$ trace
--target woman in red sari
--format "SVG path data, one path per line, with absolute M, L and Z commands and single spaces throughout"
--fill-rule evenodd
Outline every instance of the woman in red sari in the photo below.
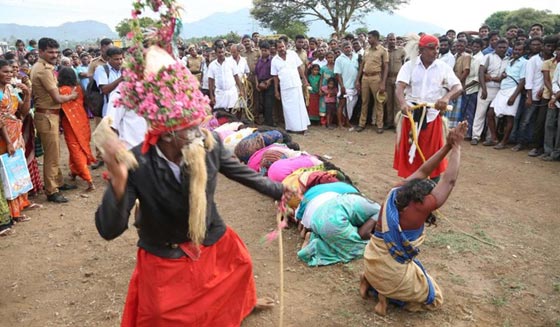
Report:
M 83 95 L 75 71 L 69 67 L 64 67 L 59 72 L 58 78 L 59 86 L 59 91 L 61 95 L 71 94 L 75 88 L 79 95 L 76 100 L 70 101 L 62 104 L 62 109 L 63 113 L 62 120 L 62 124 L 65 139 L 69 153 L 69 160 L 70 174 L 73 180 L 78 176 L 88 183 L 88 187 L 85 191 L 91 191 L 95 189 L 88 166 L 96 161 L 92 153 L 90 146 L 91 137 L 89 121 L 83 103 Z
M 11 83 L 13 76 L 13 69 L 9 62 L 4 60 L 0 60 L 0 121 L 4 125 L 1 130 L 0 137 L 0 154 L 10 153 L 8 155 L 13 155 L 17 149 L 24 149 L 24 142 L 22 134 L 22 123 L 20 119 L 15 116 L 18 112 L 22 117 L 28 115 L 30 107 L 31 95 L 30 89 L 27 86 L 20 82 L 12 86 Z M 12 200 L 7 200 L 12 218 L 17 222 L 29 220 L 26 216 L 22 214 L 22 210 L 30 205 L 27 192 Z M 22 100 L 17 93 L 16 89 L 20 89 L 23 94 Z

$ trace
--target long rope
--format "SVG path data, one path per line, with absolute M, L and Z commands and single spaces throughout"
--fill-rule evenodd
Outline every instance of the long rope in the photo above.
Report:
M 465 232 L 444 215 L 437 209 L 435 211 L 436 216 L 440 217 L 444 219 L 449 223 L 459 232 L 482 243 L 504 250 L 504 247 L 488 241 L 484 240 L 480 238 L 475 235 Z M 409 121 L 410 121 L 413 141 L 416 146 L 417 150 L 421 157 L 423 162 L 427 161 L 418 143 L 418 136 L 416 126 L 412 115 L 410 111 L 406 114 Z M 424 119 L 425 113 L 427 107 L 433 107 L 433 104 L 422 103 L 411 107 L 411 110 L 423 109 L 424 111 L 420 120 L 420 125 Z
M 253 92 L 252 84 L 245 78 L 242 79 L 242 85 L 245 91 L 246 99 L 240 96 L 237 100 L 232 110 L 232 114 L 236 114 L 240 111 L 242 116 L 244 114 L 247 119 L 254 122 L 254 117 L 253 113 L 251 109 L 254 105 Z
M 422 159 L 423 162 L 427 161 L 418 143 L 418 135 L 416 125 L 411 112 L 409 112 L 411 111 L 407 112 L 407 117 L 411 125 L 411 129 L 413 138 L 413 141 L 419 154 Z M 412 110 L 423 108 L 422 116 L 420 120 L 420 125 L 421 125 L 425 117 L 426 111 L 426 104 L 419 104 L 421 105 L 416 105 L 412 107 Z
M 279 327 L 283 327 L 284 307 L 284 258 L 283 251 L 282 224 L 282 220 L 283 214 L 279 209 L 277 213 L 278 232 L 279 252 L 280 280 L 279 305 L 280 303 L 279 322 Z

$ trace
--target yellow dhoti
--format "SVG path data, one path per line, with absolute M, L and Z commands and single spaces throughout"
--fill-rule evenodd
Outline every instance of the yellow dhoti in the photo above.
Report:
M 386 244 L 383 239 L 372 235 L 370 241 L 367 245 L 364 252 L 364 266 L 365 276 L 370 285 L 380 294 L 388 298 L 405 302 L 405 309 L 411 311 L 433 310 L 439 308 L 443 303 L 443 297 L 440 289 L 435 280 L 426 273 L 413 261 L 402 264 L 396 261 L 390 254 Z M 428 281 L 427 278 L 431 279 L 435 292 L 435 300 L 429 305 L 425 304 L 429 291 Z M 417 247 L 423 243 L 425 235 L 423 233 L 419 238 L 411 243 L 413 247 Z

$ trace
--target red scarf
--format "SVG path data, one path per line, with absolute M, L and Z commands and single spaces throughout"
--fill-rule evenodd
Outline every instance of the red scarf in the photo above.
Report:
M 143 154 L 147 153 L 151 146 L 155 145 L 159 139 L 162 134 L 184 129 L 192 127 L 197 125 L 201 123 L 202 119 L 197 119 L 193 121 L 186 120 L 181 123 L 177 125 L 171 126 L 170 127 L 162 125 L 151 125 L 147 132 L 142 146 L 141 153 Z

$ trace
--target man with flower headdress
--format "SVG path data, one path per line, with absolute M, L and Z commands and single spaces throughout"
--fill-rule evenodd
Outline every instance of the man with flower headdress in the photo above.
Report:
M 444 62 L 437 58 L 439 43 L 438 38 L 424 33 L 417 43 L 411 40 L 407 44 L 407 55 L 411 57 L 402 67 L 398 73 L 395 94 L 402 112 L 395 151 L 393 166 L 397 171 L 399 176 L 405 178 L 411 175 L 422 165 L 423 161 L 427 160 L 441 148 L 443 147 L 445 139 L 444 130 L 446 122 L 442 118 L 441 112 L 445 111 L 449 102 L 459 96 L 462 90 L 461 84 L 451 68 Z M 430 178 L 436 178 L 444 172 L 447 166 L 447 162 L 444 158 L 430 174 Z M 434 103 L 433 108 L 424 107 L 418 110 L 411 110 L 413 105 L 422 103 Z M 407 116 L 410 112 L 413 117 L 414 127 Z
M 134 223 L 139 235 L 136 267 L 132 275 L 122 319 L 122 326 L 239 326 L 245 317 L 258 305 L 268 304 L 257 301 L 251 259 L 247 249 L 237 234 L 227 226 L 218 213 L 214 199 L 218 172 L 275 199 L 282 199 L 283 186 L 258 175 L 226 151 L 219 137 L 198 126 L 209 112 L 208 99 L 200 92 L 198 82 L 185 66 L 160 47 L 168 48 L 178 15 L 174 1 L 163 0 L 168 10 L 166 15 L 162 15 L 162 25 L 157 36 L 148 43 L 154 44 L 146 51 L 140 46 L 133 46 L 123 73 L 125 78 L 121 85 L 122 96 L 117 104 L 136 111 L 147 120 L 149 127 L 144 143 L 131 150 L 138 164 L 137 168 L 129 170 L 122 159 L 130 155 L 122 143 L 110 138 L 103 144 L 104 158 L 110 177 L 110 183 L 95 216 L 96 226 L 101 236 L 109 240 L 116 238 L 127 229 L 130 211 L 138 199 L 139 204 Z M 148 1 L 154 11 L 159 11 L 158 0 Z M 142 10 L 145 2 L 135 2 L 136 11 Z M 136 44 L 141 44 L 145 37 L 135 37 Z

